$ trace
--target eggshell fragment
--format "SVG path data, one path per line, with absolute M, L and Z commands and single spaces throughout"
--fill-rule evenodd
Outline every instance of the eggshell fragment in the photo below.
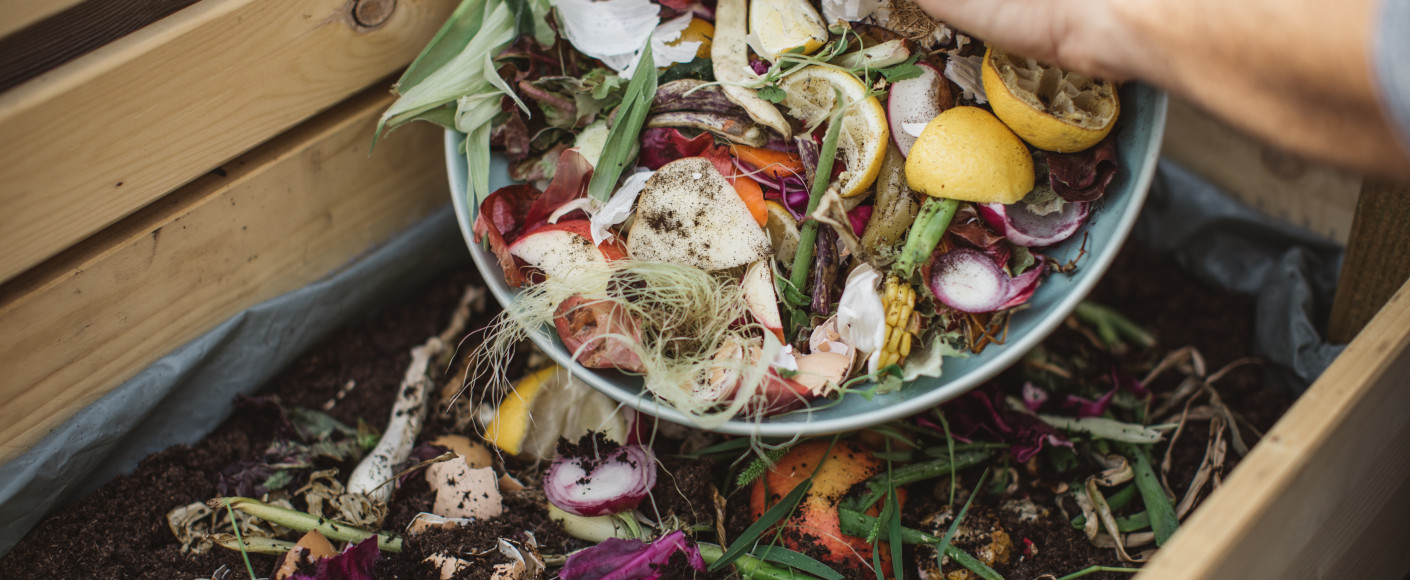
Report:
M 472 520 L 465 518 L 449 518 L 426 512 L 422 512 L 417 514 L 409 524 L 406 531 L 408 535 L 415 535 L 433 529 L 448 529 L 469 524 Z
M 471 468 L 463 461 L 438 462 L 427 469 L 427 480 L 436 493 L 433 514 L 453 518 L 487 519 L 496 517 L 503 512 L 502 497 L 497 484 L 497 476 L 492 467 Z

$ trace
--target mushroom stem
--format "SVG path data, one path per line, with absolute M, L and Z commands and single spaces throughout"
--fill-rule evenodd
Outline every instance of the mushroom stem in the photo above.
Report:
M 904 278 L 910 278 L 916 267 L 931 254 L 945 232 L 957 210 L 959 202 L 954 199 L 927 197 L 907 235 L 906 241 L 896 266 Z

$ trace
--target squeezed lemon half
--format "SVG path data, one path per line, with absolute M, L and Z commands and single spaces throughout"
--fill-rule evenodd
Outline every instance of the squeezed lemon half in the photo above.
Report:
M 1023 140 L 1037 148 L 1062 153 L 1081 151 L 1096 145 L 1111 131 L 1119 114 L 1119 101 L 1114 84 L 1040 63 L 1033 59 L 1008 53 L 991 47 L 986 51 L 981 72 L 984 89 L 995 115 Z

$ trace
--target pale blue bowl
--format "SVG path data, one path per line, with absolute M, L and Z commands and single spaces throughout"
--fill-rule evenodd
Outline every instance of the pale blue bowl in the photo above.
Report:
M 1086 255 L 1080 260 L 1078 270 L 1070 275 L 1048 275 L 1028 303 L 1028 308 L 1013 315 L 1006 344 L 988 347 L 982 354 L 944 360 L 943 377 L 918 379 L 895 392 L 868 399 L 853 394 L 818 408 L 757 420 L 735 419 L 712 429 L 724 433 L 778 437 L 825 434 L 860 429 L 918 413 L 969 391 L 1006 369 L 1052 332 L 1088 294 L 1111 263 L 1134 224 L 1155 172 L 1166 119 L 1167 96 L 1146 84 L 1133 83 L 1121 88 L 1122 110 L 1116 136 L 1121 169 L 1087 226 Z M 692 425 L 691 418 L 660 402 L 643 389 L 642 379 L 613 371 L 592 370 L 576 364 L 551 329 L 543 328 L 530 337 L 544 352 L 590 386 L 639 411 L 677 423 Z M 493 256 L 475 244 L 466 201 L 467 166 L 464 157 L 456 152 L 463 135 L 449 130 L 445 137 L 447 168 L 455 212 L 472 257 L 494 296 L 504 305 L 513 300 L 516 292 L 505 284 L 501 269 Z M 1081 235 L 1043 251 L 1063 263 L 1076 258 L 1083 240 Z M 491 190 L 511 184 L 503 157 L 492 157 Z

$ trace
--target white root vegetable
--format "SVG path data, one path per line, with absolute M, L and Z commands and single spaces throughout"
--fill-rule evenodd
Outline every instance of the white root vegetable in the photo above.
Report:
M 450 323 L 441 335 L 429 338 L 426 342 L 412 349 L 412 360 L 408 366 L 393 406 L 389 423 L 376 447 L 362 460 L 349 477 L 346 490 L 350 494 L 363 494 L 375 503 L 384 505 L 390 501 L 394 488 L 389 482 L 395 475 L 395 467 L 408 459 L 424 422 L 430 393 L 434 387 L 433 379 L 428 374 L 429 365 L 463 329 L 471 311 L 469 304 L 481 294 L 480 289 L 472 287 L 466 290 Z
M 792 139 L 792 129 L 784 115 L 771 103 L 758 96 L 754 89 L 733 85 L 729 83 L 750 83 L 758 80 L 749 67 L 746 37 L 748 33 L 746 0 L 719 0 L 716 10 L 715 35 L 712 40 L 711 57 L 716 80 L 722 82 L 725 96 L 731 101 L 741 106 L 757 123 L 773 129 L 786 141 Z

